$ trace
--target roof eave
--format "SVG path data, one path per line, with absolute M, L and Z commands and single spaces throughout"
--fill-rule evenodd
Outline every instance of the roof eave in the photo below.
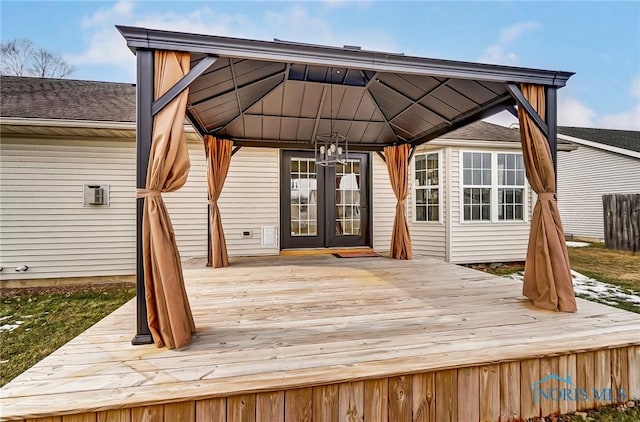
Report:
M 528 83 L 560 87 L 565 86 L 567 81 L 574 73 L 562 71 L 555 71 L 425 58 L 413 57 L 397 54 L 301 44 L 252 40 L 197 34 L 184 33 L 126 26 L 116 26 L 127 42 L 128 47 L 134 52 L 138 49 L 167 50 L 192 52 L 227 57 L 271 61 L 354 68 L 384 72 L 393 72 L 442 77 L 480 80 L 497 82 Z
M 569 142 L 602 150 L 631 157 L 640 159 L 640 152 L 631 150 L 602 143 L 572 136 L 562 134 L 558 133 L 558 138 Z

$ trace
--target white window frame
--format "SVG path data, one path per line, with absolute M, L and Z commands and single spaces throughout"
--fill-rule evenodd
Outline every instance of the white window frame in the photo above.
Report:
M 499 204 L 498 197 L 498 189 L 502 187 L 510 187 L 498 184 L 498 154 L 503 154 L 522 155 L 522 151 L 504 150 L 489 150 L 467 149 L 460 149 L 458 158 L 459 176 L 459 218 L 460 224 L 468 225 L 469 224 L 498 224 L 502 225 L 515 224 L 527 224 L 529 221 L 529 204 L 530 188 L 525 172 L 525 179 L 523 197 L 523 220 L 498 220 L 498 208 Z M 468 186 L 464 184 L 464 153 L 487 153 L 491 154 L 491 185 L 484 186 L 491 189 L 491 216 L 490 220 L 464 220 L 464 189 Z M 476 187 L 474 184 L 467 187 Z
M 436 224 L 443 224 L 443 216 L 444 212 L 443 203 L 443 166 L 442 157 L 443 155 L 441 150 L 427 150 L 413 155 L 412 164 L 409 169 L 411 178 L 412 210 L 412 222 L 416 224 L 427 224 L 431 225 Z M 438 220 L 428 221 L 417 220 L 417 195 L 416 190 L 417 190 L 415 173 L 416 171 L 416 158 L 419 156 L 425 156 L 436 153 L 438 162 L 438 183 L 437 187 L 438 193 L 438 207 L 439 211 L 438 216 Z M 421 185 L 420 189 L 425 188 L 434 188 L 430 186 L 422 187 Z
M 528 208 L 527 193 L 528 195 L 527 186 L 527 182 L 526 171 L 523 164 L 523 185 L 512 185 L 500 184 L 498 174 L 499 174 L 498 161 L 498 155 L 507 155 L 522 156 L 522 152 L 501 152 L 499 151 L 495 153 L 495 173 L 496 177 L 495 181 L 496 195 L 495 193 L 496 201 L 496 221 L 503 223 L 518 223 L 527 221 Z M 523 189 L 523 217 L 521 220 L 517 219 L 499 219 L 499 213 L 500 203 L 499 190 L 502 189 Z M 492 167 L 494 163 L 492 160 Z

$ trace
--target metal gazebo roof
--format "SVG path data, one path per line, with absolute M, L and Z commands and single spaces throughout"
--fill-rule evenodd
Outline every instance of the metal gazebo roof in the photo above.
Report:
M 379 150 L 388 145 L 401 143 L 420 144 L 471 122 L 510 108 L 517 103 L 513 93 L 514 84 L 533 83 L 556 88 L 562 87 L 573 73 L 413 57 L 397 54 L 363 50 L 349 45 L 342 48 L 278 41 L 271 42 L 173 32 L 133 27 L 117 26 L 132 50 L 169 50 L 190 52 L 192 69 L 197 70 L 190 84 L 187 112 L 188 117 L 199 132 L 233 140 L 235 145 L 309 148 L 317 134 L 336 131 L 346 136 L 352 149 Z

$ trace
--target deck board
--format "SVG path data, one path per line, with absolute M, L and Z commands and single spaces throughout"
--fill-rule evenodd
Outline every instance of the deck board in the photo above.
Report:
M 278 408 L 282 404 L 265 402 L 269 395 L 258 396 L 257 404 L 251 394 L 288 390 L 287 395 L 311 397 L 310 387 L 353 381 L 350 402 L 328 402 L 328 408 L 358 415 L 372 404 L 361 399 L 370 396 L 369 384 L 360 381 L 500 363 L 509 385 L 520 385 L 518 369 L 504 363 L 640 345 L 640 321 L 635 314 L 578 299 L 578 313 L 555 313 L 536 308 L 521 295 L 521 283 L 423 257 L 405 262 L 382 257 L 341 259 L 328 255 L 234 259 L 230 267 L 217 269 L 205 268 L 202 260 L 189 263 L 184 267 L 185 281 L 197 328 L 192 344 L 180 351 L 129 345 L 135 325 L 135 302 L 131 301 L 2 388 L 0 394 L 2 417 L 7 419 L 57 415 L 153 405 L 184 400 L 211 399 L 238 395 L 231 419 L 240 417 L 246 406 L 252 409 L 266 407 L 275 412 L 303 412 L 306 408 Z M 433 403 L 425 403 L 421 397 L 407 395 L 402 402 L 390 401 L 388 412 L 432 412 Z M 502 401 L 510 406 L 504 416 L 511 417 L 526 408 L 514 391 Z M 495 409 L 458 409 L 457 403 L 435 403 L 447 412 L 493 413 Z M 440 373 L 447 381 L 427 388 L 443 388 L 452 394 L 460 387 L 452 374 Z M 486 382 L 496 383 L 480 370 L 476 395 L 493 394 Z M 410 392 L 415 377 L 405 379 L 401 390 Z M 420 381 L 412 388 L 419 392 L 426 388 Z M 612 362 L 619 366 L 617 357 L 621 352 L 614 352 Z M 597 377 L 608 377 L 606 367 Z M 433 381 L 433 374 L 420 376 Z

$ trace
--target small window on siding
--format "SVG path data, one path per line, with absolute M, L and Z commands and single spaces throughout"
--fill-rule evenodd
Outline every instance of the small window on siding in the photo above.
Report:
M 440 221 L 440 188 L 441 184 L 440 165 L 440 155 L 437 153 L 417 154 L 415 158 L 414 183 L 414 201 L 415 221 L 437 222 Z
M 498 168 L 498 220 L 505 221 L 520 221 L 524 220 L 525 173 L 522 154 L 497 154 Z

